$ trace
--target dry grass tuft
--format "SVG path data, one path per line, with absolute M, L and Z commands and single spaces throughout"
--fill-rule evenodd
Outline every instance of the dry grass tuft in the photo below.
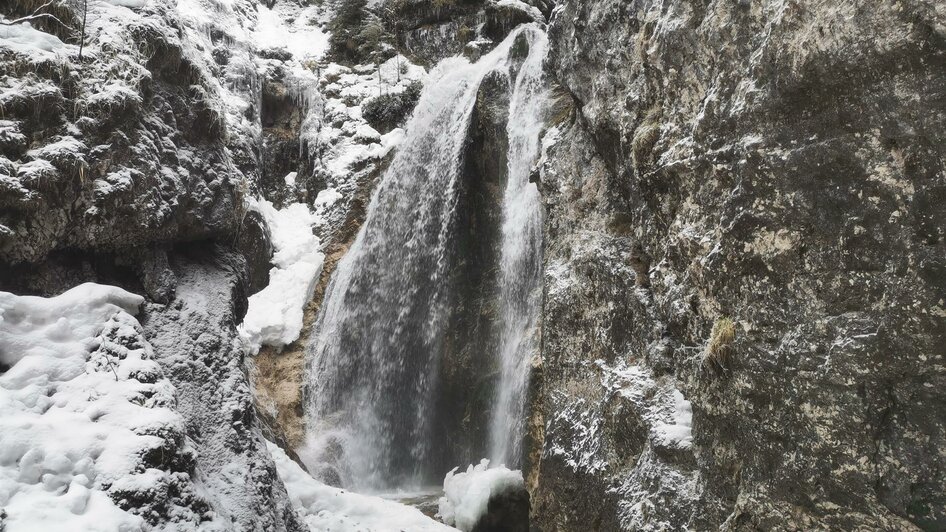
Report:
M 719 319 L 714 323 L 709 340 L 705 349 L 702 363 L 704 368 L 710 369 L 718 373 L 725 373 L 729 371 L 732 354 L 732 345 L 735 339 L 736 333 L 735 322 L 730 318 L 724 317 Z
M 660 122 L 663 112 L 661 105 L 657 104 L 650 108 L 645 115 L 644 119 L 635 132 L 632 141 L 632 151 L 635 165 L 639 168 L 653 163 L 653 154 L 655 146 L 660 138 L 661 130 L 661 126 Z

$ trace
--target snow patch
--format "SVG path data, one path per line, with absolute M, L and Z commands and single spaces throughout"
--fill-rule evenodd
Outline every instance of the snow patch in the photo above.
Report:
M 44 52 L 49 53 L 58 52 L 70 48 L 57 37 L 51 34 L 43 32 L 33 28 L 27 22 L 8 26 L 0 25 L 0 47 L 7 48 L 17 52 L 27 54 Z
M 274 460 L 278 474 L 285 485 L 293 506 L 312 532 L 330 531 L 345 532 L 367 531 L 376 532 L 447 532 L 455 530 L 426 516 L 414 508 L 381 498 L 353 493 L 345 490 L 328 486 L 314 479 L 292 460 L 275 444 L 266 442 Z
M 603 373 L 602 385 L 630 402 L 650 426 L 650 439 L 655 445 L 667 448 L 684 450 L 692 448 L 692 405 L 678 389 L 665 380 L 655 379 L 650 370 L 640 365 L 629 365 L 622 363 L 610 367 L 601 360 L 595 362 Z
M 544 22 L 544 17 L 539 9 L 520 0 L 492 0 L 491 4 L 498 7 L 507 7 L 522 11 L 526 13 L 536 22 Z
M 270 9 L 262 5 L 257 5 L 257 24 L 253 33 L 253 38 L 258 48 L 262 49 L 271 48 L 279 48 L 284 49 L 291 53 L 295 59 L 302 60 L 307 58 L 316 59 L 321 59 L 328 47 L 328 35 L 318 26 L 320 19 L 316 6 L 303 9 L 297 13 L 292 14 L 293 22 L 285 22 L 282 13 L 275 11 L 283 6 L 278 6 L 274 9 Z
M 670 392 L 673 400 L 673 410 L 670 422 L 659 421 L 655 423 L 653 430 L 653 438 L 666 447 L 688 449 L 692 446 L 692 407 L 690 402 L 685 399 L 682 393 L 674 389 Z
M 444 496 L 439 499 L 439 516 L 446 524 L 454 526 L 463 532 L 469 532 L 486 513 L 490 498 L 511 491 L 524 489 L 524 481 L 521 471 L 513 471 L 503 466 L 489 468 L 489 460 L 484 459 L 477 465 L 470 465 L 464 473 L 456 473 L 458 467 L 451 470 L 444 479 Z
M 320 216 L 312 212 L 306 204 L 294 203 L 278 211 L 268 200 L 260 199 L 251 206 L 261 213 L 270 228 L 274 252 L 269 284 L 264 289 L 250 297 L 248 310 L 240 329 L 241 335 L 246 341 L 251 353 L 257 353 L 262 345 L 281 347 L 298 339 L 303 326 L 303 312 L 305 306 L 311 298 L 321 272 L 325 256 L 321 251 L 320 239 L 313 234 L 313 227 L 319 224 Z
M 122 7 L 131 8 L 139 8 L 143 7 L 147 4 L 147 0 L 103 0 L 106 2 L 113 5 Z

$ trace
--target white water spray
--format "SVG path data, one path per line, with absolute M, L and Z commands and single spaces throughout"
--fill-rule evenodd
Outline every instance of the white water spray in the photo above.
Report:
M 433 434 L 432 419 L 438 397 L 438 378 L 452 302 L 449 289 L 463 153 L 481 81 L 491 72 L 499 70 L 515 77 L 509 128 L 509 177 L 503 208 L 501 292 L 504 299 L 500 317 L 507 322 L 501 329 L 502 390 L 495 403 L 506 415 L 492 423 L 496 434 L 522 426 L 524 393 L 538 310 L 538 269 L 541 262 L 541 217 L 535 187 L 528 183 L 528 174 L 538 149 L 538 115 L 541 105 L 541 67 L 546 51 L 546 36 L 533 24 L 517 28 L 497 48 L 473 64 L 461 58 L 446 59 L 433 71 L 407 128 L 408 133 L 373 196 L 365 224 L 333 276 L 308 347 L 307 429 L 311 441 L 304 454 L 311 470 L 329 463 L 345 486 L 371 490 L 419 485 L 444 473 L 430 470 L 431 450 L 448 435 Z M 505 456 L 522 441 L 519 435 L 507 442 L 495 436 L 497 446 Z M 529 46 L 524 58 L 514 50 L 522 38 Z
M 538 347 L 539 320 L 542 298 L 541 274 L 542 262 L 542 210 L 537 187 L 528 180 L 540 150 L 540 138 L 547 98 L 543 67 L 548 45 L 547 36 L 541 32 L 528 33 L 530 51 L 516 78 L 510 106 L 507 130 L 509 144 L 508 161 L 508 179 L 504 195 L 500 273 L 499 354 L 500 380 L 490 428 L 490 456 L 492 461 L 516 467 L 520 464 L 526 415 L 527 393 L 532 359 Z

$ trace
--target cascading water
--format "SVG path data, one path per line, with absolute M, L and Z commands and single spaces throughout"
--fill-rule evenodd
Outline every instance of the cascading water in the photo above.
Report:
M 501 294 L 501 319 L 510 322 L 500 328 L 501 383 L 495 406 L 504 412 L 493 425 L 495 448 L 505 456 L 518 446 L 522 437 L 504 438 L 497 434 L 521 428 L 525 386 L 538 306 L 538 269 L 541 261 L 540 212 L 535 188 L 527 179 L 538 148 L 538 116 L 528 115 L 540 110 L 541 65 L 547 49 L 545 34 L 535 24 L 517 28 L 501 45 L 472 65 L 462 58 L 447 59 L 435 68 L 407 128 L 408 133 L 373 196 L 364 226 L 333 275 L 308 348 L 307 430 L 311 436 L 305 459 L 314 468 L 330 463 L 344 485 L 370 490 L 419 485 L 442 476 L 445 471 L 430 471 L 431 448 L 447 436 L 433 433 L 432 420 L 438 398 L 438 379 L 453 299 L 449 280 L 454 261 L 452 241 L 456 233 L 459 181 L 471 118 L 481 82 L 492 71 L 507 72 L 514 81 L 509 123 L 509 176 L 503 207 Z M 515 46 L 528 43 L 528 56 L 515 58 Z
M 521 459 L 527 392 L 532 357 L 537 345 L 539 311 L 541 307 L 542 235 L 542 219 L 540 198 L 536 186 L 529 180 L 532 168 L 539 154 L 544 112 L 547 99 L 543 69 L 548 43 L 545 33 L 536 33 L 530 45 L 530 54 L 521 67 L 513 90 L 507 127 L 509 145 L 507 183 L 504 195 L 500 271 L 499 357 L 501 368 L 500 381 L 490 429 L 490 457 L 495 462 L 517 467 Z

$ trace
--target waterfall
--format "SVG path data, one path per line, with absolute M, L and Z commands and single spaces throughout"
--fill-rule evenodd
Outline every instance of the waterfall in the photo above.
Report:
M 407 134 L 373 195 L 363 227 L 333 275 L 307 348 L 307 430 L 311 439 L 304 454 L 311 470 L 327 463 L 345 486 L 369 490 L 418 485 L 441 478 L 445 471 L 431 471 L 430 453 L 447 435 L 433 434 L 432 419 L 438 397 L 438 379 L 451 309 L 450 274 L 455 259 L 451 245 L 456 229 L 459 182 L 468 132 L 480 85 L 486 74 L 499 70 L 515 78 L 510 116 L 525 122 L 508 126 L 510 147 L 509 178 L 504 197 L 500 291 L 511 301 L 500 303 L 502 319 L 516 316 L 501 331 L 501 388 L 512 388 L 497 395 L 496 406 L 510 411 L 493 425 L 498 432 L 521 426 L 525 362 L 519 361 L 532 345 L 537 311 L 538 266 L 540 262 L 540 217 L 536 189 L 528 183 L 528 174 L 538 146 L 538 117 L 524 115 L 537 110 L 541 67 L 546 51 L 546 35 L 533 24 L 516 29 L 495 49 L 473 64 L 461 58 L 444 59 L 433 71 L 407 127 Z M 527 57 L 515 59 L 519 38 L 529 44 Z M 496 436 L 498 448 L 511 449 L 522 439 L 514 436 L 508 444 Z
M 547 35 L 537 32 L 530 44 L 530 54 L 519 71 L 512 94 L 507 129 L 509 144 L 507 182 L 504 194 L 500 270 L 500 310 L 498 323 L 501 329 L 499 341 L 500 381 L 490 429 L 490 456 L 493 461 L 519 467 L 522 453 L 522 439 L 525 429 L 527 392 L 532 357 L 538 345 L 538 322 L 542 299 L 541 273 L 542 269 L 542 212 L 538 190 L 529 178 L 540 151 L 540 137 L 547 98 L 543 67 L 548 45 Z

